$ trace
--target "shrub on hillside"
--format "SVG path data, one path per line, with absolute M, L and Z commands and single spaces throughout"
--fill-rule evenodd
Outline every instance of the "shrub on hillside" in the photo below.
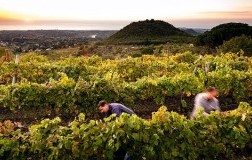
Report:
M 153 54 L 154 52 L 154 47 L 150 46 L 151 47 L 146 47 L 141 50 L 141 53 L 144 54 Z
M 218 47 L 219 52 L 225 53 L 228 52 L 238 53 L 239 52 L 242 50 L 243 51 L 245 55 L 250 56 L 252 55 L 252 38 L 249 36 L 242 35 L 242 36 L 235 37 L 229 40 L 230 41 L 225 41 L 222 45 Z

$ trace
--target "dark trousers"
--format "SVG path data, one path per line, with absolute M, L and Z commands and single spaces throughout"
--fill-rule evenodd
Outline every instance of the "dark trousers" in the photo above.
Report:
M 126 152 L 121 146 L 118 150 L 118 152 L 117 150 L 114 154 L 114 159 L 117 160 L 130 160 L 130 156 L 127 154 L 127 150 Z

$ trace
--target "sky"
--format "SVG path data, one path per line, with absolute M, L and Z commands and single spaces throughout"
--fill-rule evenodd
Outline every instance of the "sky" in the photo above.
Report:
M 152 19 L 163 20 L 172 24 L 177 27 L 198 28 L 204 28 L 209 29 L 221 23 L 234 22 L 240 22 L 252 25 L 252 0 L 151 0 L 153 1 L 147 0 L 0 0 L 0 30 L 45 29 L 63 29 L 86 30 L 91 30 L 95 29 L 102 30 L 117 30 L 122 28 L 131 22 L 148 19 Z

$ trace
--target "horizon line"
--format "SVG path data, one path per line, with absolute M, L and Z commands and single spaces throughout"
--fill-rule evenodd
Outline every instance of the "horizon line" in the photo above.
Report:
M 9 21 L 9 23 L 0 24 L 0 31 L 10 31 L 17 30 L 21 31 L 36 30 L 61 30 L 92 31 L 96 30 L 99 31 L 114 31 L 119 30 L 130 24 L 134 22 L 144 21 L 145 20 L 141 20 L 123 21 L 124 20 L 113 21 L 107 20 L 109 21 L 102 20 L 104 21 L 95 21 L 97 20 L 89 21 L 55 21 L 49 20 L 51 21 Z M 159 19 L 154 19 L 156 20 L 160 20 L 168 23 L 176 27 L 177 28 L 200 29 L 205 29 L 209 30 L 216 26 L 227 23 L 242 23 L 247 24 L 251 26 L 252 24 L 252 18 L 248 18 L 250 19 L 182 19 L 163 19 L 165 20 Z M 0 21 L 1 23 L 1 19 L 0 17 Z M 152 19 L 147 19 L 150 20 Z

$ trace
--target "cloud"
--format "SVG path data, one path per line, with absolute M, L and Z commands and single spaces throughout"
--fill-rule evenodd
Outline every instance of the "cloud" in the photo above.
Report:
M 0 17 L 0 25 L 13 25 L 22 23 L 22 21 L 18 19 L 13 19 Z
M 252 12 L 250 11 L 208 11 L 206 12 L 200 12 L 198 13 L 207 14 L 251 14 Z
M 217 17 L 221 19 L 225 18 L 229 19 L 230 17 L 234 19 L 240 18 L 241 19 L 245 19 L 252 18 L 252 11 L 247 10 L 245 11 L 214 11 L 200 12 L 196 13 L 197 15 L 201 17 L 212 18 L 217 18 Z
M 61 20 L 31 20 L 27 21 L 26 19 L 22 20 L 11 19 L 1 18 L 0 16 L 0 30 L 25 30 L 50 29 L 77 30 L 115 30 L 120 29 L 130 23 L 130 21 L 93 21 L 85 20 L 87 21 Z

